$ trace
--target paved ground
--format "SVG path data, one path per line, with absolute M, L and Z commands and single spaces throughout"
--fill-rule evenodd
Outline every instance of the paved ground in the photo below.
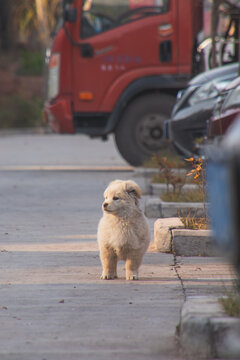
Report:
M 91 140 L 87 136 L 75 135 L 39 134 L 21 134 L 13 132 L 0 132 L 0 168 L 9 169 L 17 168 L 36 169 L 41 166 L 51 170 L 61 167 L 67 169 L 75 169 L 112 166 L 110 167 L 129 167 L 125 160 L 121 158 L 115 146 L 113 138 L 109 136 L 109 140 L 104 142 L 100 139 Z
M 120 157 L 114 147 L 113 142 L 103 143 L 88 140 L 84 137 L 45 135 L 0 135 L 0 316 L 1 320 L 0 335 L 0 360 L 32 360 L 119 359 L 139 360 L 158 359 L 183 359 L 175 340 L 175 329 L 179 319 L 180 309 L 186 295 L 199 294 L 222 294 L 233 276 L 230 267 L 220 259 L 208 258 L 179 258 L 150 251 L 146 254 L 140 273 L 140 282 L 125 282 L 122 262 L 119 267 L 120 279 L 113 281 L 99 281 L 101 269 L 96 242 L 96 230 L 101 213 L 102 193 L 108 182 L 116 178 L 128 179 L 134 175 L 130 172 L 122 171 L 99 171 L 99 166 L 110 167 L 120 166 L 125 170 L 127 165 Z M 83 165 L 89 168 L 87 172 L 80 169 Z M 153 230 L 153 219 L 149 224 Z

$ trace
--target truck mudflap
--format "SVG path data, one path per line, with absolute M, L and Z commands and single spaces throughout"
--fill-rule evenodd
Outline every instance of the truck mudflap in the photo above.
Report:
M 44 106 L 44 116 L 45 120 L 49 125 L 54 132 L 61 133 L 67 133 L 74 134 L 73 119 L 71 103 L 71 99 L 68 97 L 61 97 L 56 99 L 57 100 L 52 103 L 52 102 L 47 101 Z

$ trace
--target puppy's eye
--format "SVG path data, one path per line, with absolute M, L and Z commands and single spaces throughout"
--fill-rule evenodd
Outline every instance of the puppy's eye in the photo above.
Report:
M 113 198 L 114 201 L 119 200 L 119 197 L 115 196 Z

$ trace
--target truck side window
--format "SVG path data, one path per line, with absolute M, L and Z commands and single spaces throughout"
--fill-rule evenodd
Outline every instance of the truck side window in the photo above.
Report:
M 84 0 L 82 9 L 81 32 L 81 38 L 85 39 L 94 36 L 98 34 L 112 29 L 130 22 L 139 20 L 145 17 L 157 15 L 168 12 L 169 10 L 169 0 L 98 0 Z

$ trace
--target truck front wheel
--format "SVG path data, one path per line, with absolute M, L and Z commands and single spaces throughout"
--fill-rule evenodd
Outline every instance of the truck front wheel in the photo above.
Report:
M 141 166 L 145 160 L 149 158 L 154 154 L 159 153 L 163 147 L 166 147 L 166 141 L 163 135 L 163 130 L 164 120 L 169 118 L 173 106 L 175 102 L 175 98 L 173 96 L 160 94 L 147 94 L 149 95 L 144 95 L 136 99 L 128 105 L 121 118 L 115 130 L 115 140 L 119 151 L 125 160 L 130 164 L 134 166 Z

